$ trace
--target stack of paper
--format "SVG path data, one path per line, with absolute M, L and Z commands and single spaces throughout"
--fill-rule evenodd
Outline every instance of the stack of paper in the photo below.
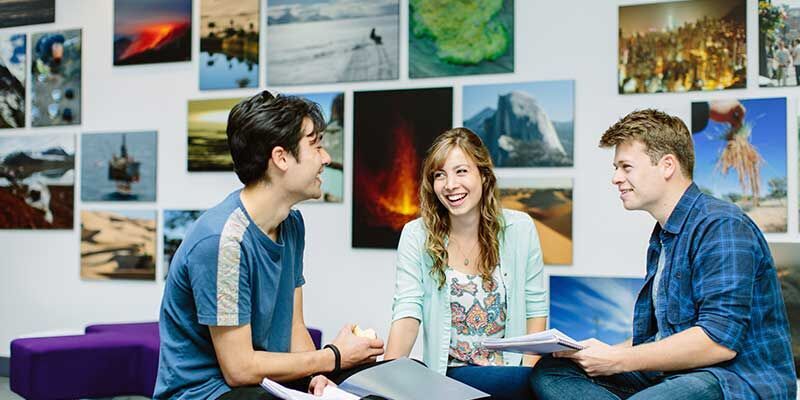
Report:
M 547 354 L 560 351 L 579 350 L 585 348 L 576 341 L 556 329 L 551 329 L 545 331 L 519 337 L 498 339 L 491 338 L 483 340 L 483 345 L 488 349 L 527 354 Z

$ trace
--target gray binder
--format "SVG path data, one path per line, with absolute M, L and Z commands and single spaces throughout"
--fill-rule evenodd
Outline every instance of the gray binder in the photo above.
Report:
M 400 358 L 362 371 L 353 375 L 340 384 L 339 388 L 353 394 L 363 397 L 370 395 L 374 395 L 394 400 L 413 400 L 426 399 L 449 400 L 467 400 L 489 398 L 488 394 L 455 380 L 435 372 L 416 362 L 407 358 Z

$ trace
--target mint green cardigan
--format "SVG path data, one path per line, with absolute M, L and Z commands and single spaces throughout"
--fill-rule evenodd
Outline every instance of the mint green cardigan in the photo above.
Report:
M 433 263 L 425 248 L 426 232 L 423 221 L 419 218 L 406 224 L 402 232 L 398 248 L 395 291 L 393 302 L 393 321 L 408 317 L 421 321 L 423 333 L 423 361 L 432 369 L 442 374 L 446 374 L 451 334 L 451 313 L 448 286 L 438 289 L 438 282 L 429 274 Z M 526 213 L 503 209 L 504 234 L 500 246 L 500 267 L 507 290 L 507 315 L 505 337 L 514 337 L 527 334 L 527 318 L 548 316 L 544 279 L 542 255 L 537 232 L 532 219 Z M 522 358 L 520 354 L 504 353 L 504 365 L 521 365 Z

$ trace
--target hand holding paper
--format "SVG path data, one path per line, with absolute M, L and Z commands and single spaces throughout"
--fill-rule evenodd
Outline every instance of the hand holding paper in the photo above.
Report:
M 594 338 L 580 342 L 585 347 L 579 351 L 558 352 L 553 354 L 556 357 L 568 358 L 577 364 L 590 376 L 606 376 L 630 371 L 625 366 L 624 348 L 617 347 L 609 345 Z

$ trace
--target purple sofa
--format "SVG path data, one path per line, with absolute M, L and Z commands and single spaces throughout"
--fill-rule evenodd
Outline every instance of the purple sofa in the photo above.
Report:
M 108 397 L 126 395 L 152 396 L 158 367 L 159 335 L 157 322 L 145 323 L 111 324 L 91 325 L 86 328 L 84 335 L 17 339 L 11 342 L 10 373 L 10 389 L 28 400 L 46 400 Z M 318 350 L 321 344 L 321 331 L 309 328 L 309 332 Z

